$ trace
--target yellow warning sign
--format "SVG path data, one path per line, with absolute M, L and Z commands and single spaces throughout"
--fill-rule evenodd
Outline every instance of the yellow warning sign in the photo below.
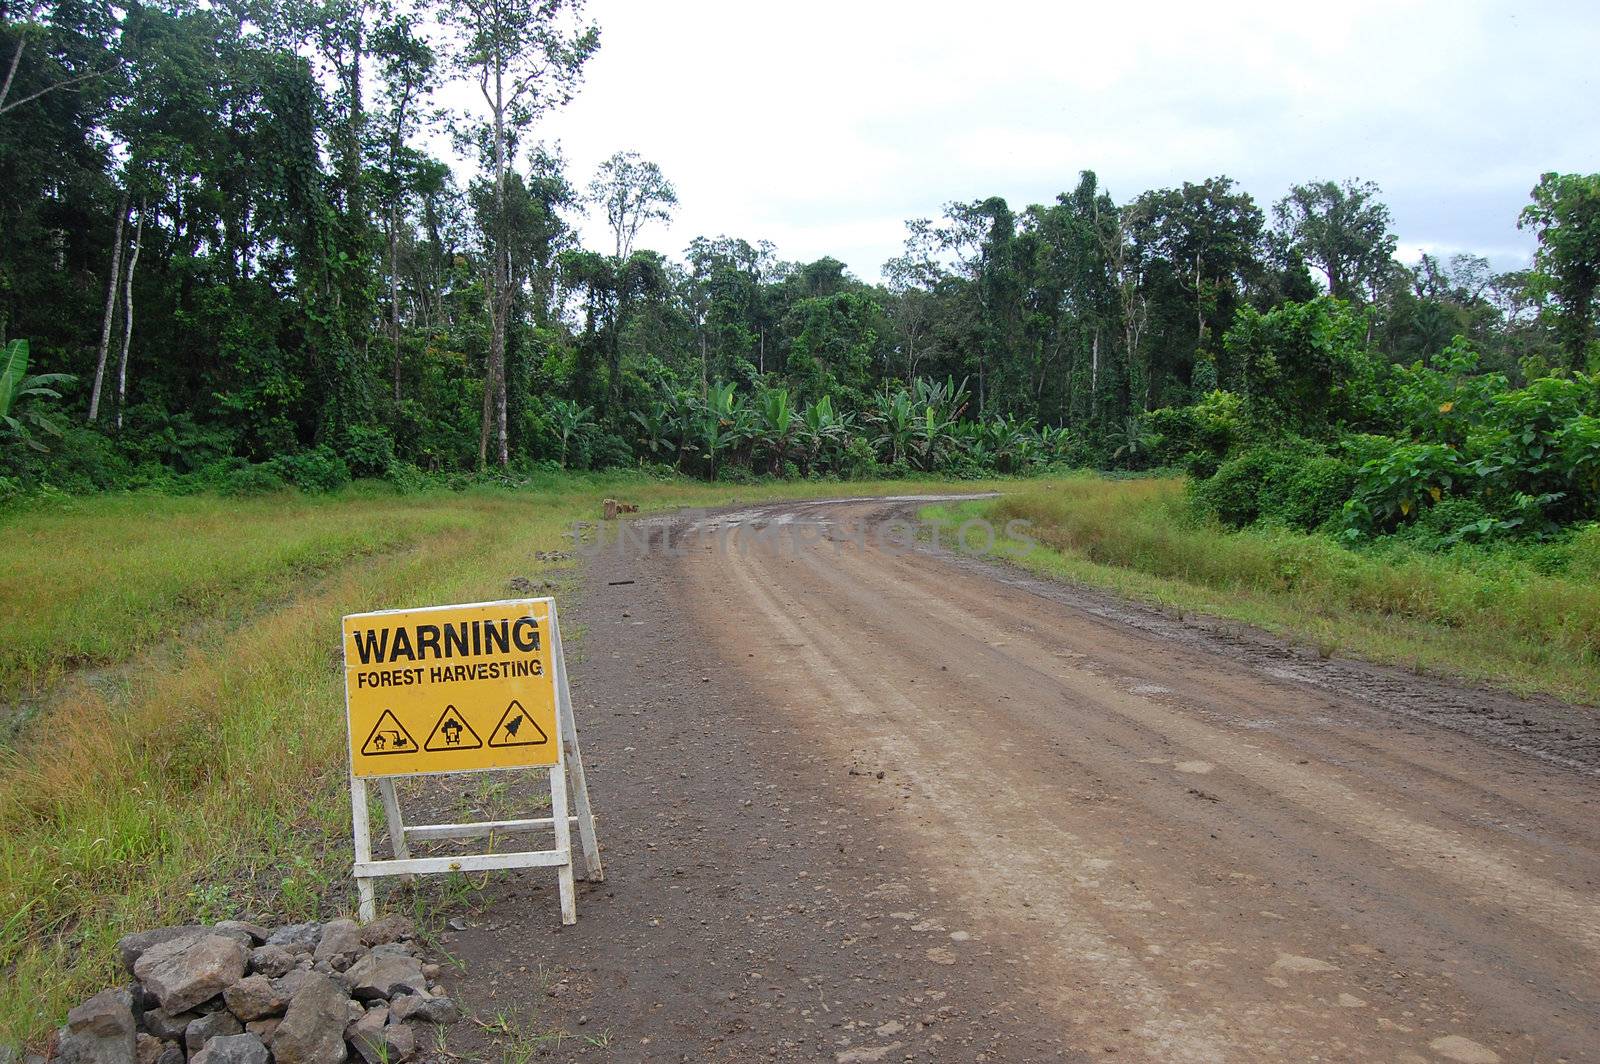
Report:
M 351 615 L 344 618 L 343 629 L 349 737 L 353 775 L 369 777 L 559 764 L 550 599 L 531 599 Z

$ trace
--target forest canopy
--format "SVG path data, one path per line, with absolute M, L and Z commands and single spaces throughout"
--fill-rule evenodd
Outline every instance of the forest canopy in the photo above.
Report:
M 996 195 L 907 221 L 903 252 L 866 281 L 832 258 L 793 263 L 757 234 L 698 236 L 684 249 L 651 250 L 650 235 L 679 203 L 670 174 L 623 146 L 591 174 L 572 174 L 558 147 L 541 139 L 541 119 L 574 98 L 603 36 L 578 0 L 463 0 L 434 8 L 397 0 L 8 4 L 0 37 L 0 317 L 0 494 L 121 489 L 324 490 L 349 480 L 643 465 L 707 477 L 1022 472 L 1050 465 L 1186 468 L 1209 510 L 1233 525 L 1259 520 L 1262 486 L 1299 500 L 1269 518 L 1363 535 L 1392 531 L 1443 505 L 1447 536 L 1541 533 L 1600 515 L 1600 401 L 1596 397 L 1600 175 L 1536 173 L 1520 224 L 1539 241 L 1529 269 L 1502 273 L 1471 253 L 1400 263 L 1392 215 L 1373 181 L 1311 179 L 1262 204 L 1224 174 L 1117 196 L 1091 170 L 1065 175 L 1054 201 L 1017 208 Z M 583 247 L 576 226 L 585 213 L 605 221 L 606 246 Z M 467 85 L 472 106 L 446 109 L 444 84 Z

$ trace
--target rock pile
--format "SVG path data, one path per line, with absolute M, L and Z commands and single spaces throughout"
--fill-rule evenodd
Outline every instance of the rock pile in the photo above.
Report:
M 118 944 L 121 960 L 135 979 L 127 988 L 105 990 L 72 1010 L 53 1042 L 51 1061 L 60 1064 L 339 1064 L 397 1064 L 417 1055 L 420 1025 L 452 1024 L 461 1013 L 437 982 L 439 966 L 422 962 L 410 920 L 388 916 L 361 927 L 347 918 L 268 929 L 240 921 L 170 927 L 125 936 Z

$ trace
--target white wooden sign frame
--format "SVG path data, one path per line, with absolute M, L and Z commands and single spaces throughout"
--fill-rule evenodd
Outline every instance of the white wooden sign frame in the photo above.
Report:
M 462 605 L 479 606 L 534 602 L 547 602 L 557 727 L 560 738 L 555 765 L 532 767 L 533 772 L 548 767 L 552 814 L 548 817 L 449 824 L 406 825 L 394 783 L 396 776 L 453 775 L 462 773 L 403 773 L 373 778 L 380 796 L 394 855 L 392 859 L 375 859 L 373 855 L 367 779 L 349 771 L 355 856 L 353 874 L 357 884 L 361 922 L 376 919 L 375 878 L 390 876 L 552 866 L 557 870 L 562 924 L 576 923 L 575 873 L 590 883 L 603 881 L 603 872 L 572 707 L 556 605 L 553 597 Z M 553 827 L 555 842 L 553 849 L 412 858 L 409 843 L 414 840 L 467 839 L 536 832 Z M 530 771 L 529 767 L 460 770 L 484 772 Z M 568 776 L 570 772 L 575 811 L 568 813 Z M 570 832 L 576 824 L 580 846 L 575 851 Z M 412 610 L 380 611 L 399 615 Z

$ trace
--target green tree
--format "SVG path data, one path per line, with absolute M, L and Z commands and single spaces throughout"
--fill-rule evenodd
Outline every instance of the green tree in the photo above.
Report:
M 1389 209 L 1380 200 L 1381 191 L 1374 182 L 1348 179 L 1343 182 L 1323 181 L 1294 186 L 1274 207 L 1274 234 L 1281 252 L 1322 272 L 1330 296 L 1352 302 L 1367 302 L 1386 277 L 1396 246 Z
M 792 337 L 786 372 L 802 401 L 811 401 L 830 394 L 840 395 L 852 408 L 863 403 L 871 388 L 871 370 L 877 349 L 882 308 L 867 296 L 851 292 L 840 292 L 829 296 L 804 299 L 794 305 L 783 325 Z
M 583 20 L 583 0 L 466 0 L 444 7 L 445 20 L 457 36 L 457 63 L 476 83 L 488 112 L 487 120 L 473 131 L 483 150 L 493 195 L 494 212 L 486 231 L 490 336 L 479 444 L 479 467 L 487 464 L 491 434 L 496 440 L 498 462 L 503 466 L 510 463 L 507 421 L 506 351 L 508 322 L 516 295 L 512 265 L 512 229 L 508 201 L 513 159 L 518 140 L 542 114 L 569 102 L 576 93 L 583 67 L 599 46 L 599 27 Z
M 1550 313 L 1570 368 L 1582 369 L 1600 357 L 1596 336 L 1596 297 L 1600 287 L 1600 174 L 1562 174 L 1545 172 L 1531 194 L 1533 202 L 1522 211 L 1518 227 L 1533 229 L 1540 241 L 1529 283 L 1536 295 L 1554 300 Z

